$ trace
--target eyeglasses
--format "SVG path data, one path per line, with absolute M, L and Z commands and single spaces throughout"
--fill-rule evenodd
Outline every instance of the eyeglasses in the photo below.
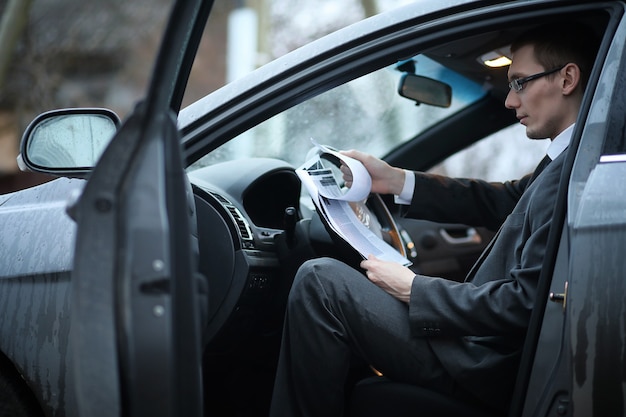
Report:
M 512 81 L 508 83 L 509 88 L 517 92 L 521 91 L 523 89 L 523 85 L 528 82 L 537 79 L 554 73 L 560 70 L 566 66 L 563 65 L 556 68 L 543 72 L 535 74 L 525 77 L 517 79 L 513 79 Z

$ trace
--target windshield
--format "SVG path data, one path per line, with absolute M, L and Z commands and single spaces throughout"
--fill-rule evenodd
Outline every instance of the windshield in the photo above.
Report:
M 190 170 L 224 161 L 249 157 L 265 157 L 281 159 L 297 167 L 305 161 L 306 154 L 312 147 L 311 139 L 338 149 L 357 149 L 382 158 L 396 147 L 413 138 L 421 132 L 482 98 L 486 93 L 480 85 L 421 55 L 414 58 L 416 74 L 445 82 L 452 87 L 452 102 L 450 107 L 442 108 L 425 105 L 418 105 L 413 101 L 402 97 L 397 93 L 399 80 L 403 73 L 395 65 L 381 69 L 344 84 L 280 113 L 233 139 L 204 157 L 191 166 Z

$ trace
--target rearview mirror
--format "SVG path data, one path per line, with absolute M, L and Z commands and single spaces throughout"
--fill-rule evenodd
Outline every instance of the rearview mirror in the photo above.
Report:
M 449 107 L 451 103 L 452 91 L 450 85 L 437 80 L 410 73 L 406 73 L 402 75 L 399 83 L 398 92 L 401 96 L 415 101 L 418 104 L 426 104 L 441 107 Z
M 102 153 L 117 131 L 120 121 L 119 117 L 113 112 L 107 109 L 87 108 L 55 110 L 41 114 L 33 120 L 26 130 L 22 138 L 18 163 L 21 169 L 54 174 L 66 174 L 77 176 L 88 173 L 96 164 Z

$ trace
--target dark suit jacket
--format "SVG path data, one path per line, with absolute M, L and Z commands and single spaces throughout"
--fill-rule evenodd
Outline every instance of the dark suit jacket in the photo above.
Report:
M 485 251 L 463 283 L 419 275 L 413 282 L 409 311 L 412 331 L 416 336 L 428 338 L 432 348 L 445 368 L 461 386 L 479 398 L 507 409 L 512 392 L 524 338 L 535 299 L 536 288 L 542 264 L 555 204 L 561 169 L 565 155 L 565 151 L 546 167 L 544 171 L 531 183 L 530 175 L 518 181 L 497 184 L 471 180 L 454 180 L 443 177 L 417 173 L 413 202 L 407 212 L 407 216 L 448 223 L 454 222 L 500 229 L 491 245 Z

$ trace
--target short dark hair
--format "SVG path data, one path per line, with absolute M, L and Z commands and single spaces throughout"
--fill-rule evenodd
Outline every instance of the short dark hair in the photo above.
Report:
M 552 23 L 535 27 L 519 35 L 510 47 L 512 53 L 524 46 L 533 45 L 536 61 L 543 66 L 546 71 L 570 63 L 574 63 L 580 68 L 582 89 L 586 87 L 599 47 L 599 38 L 591 27 L 580 22 L 569 21 Z

